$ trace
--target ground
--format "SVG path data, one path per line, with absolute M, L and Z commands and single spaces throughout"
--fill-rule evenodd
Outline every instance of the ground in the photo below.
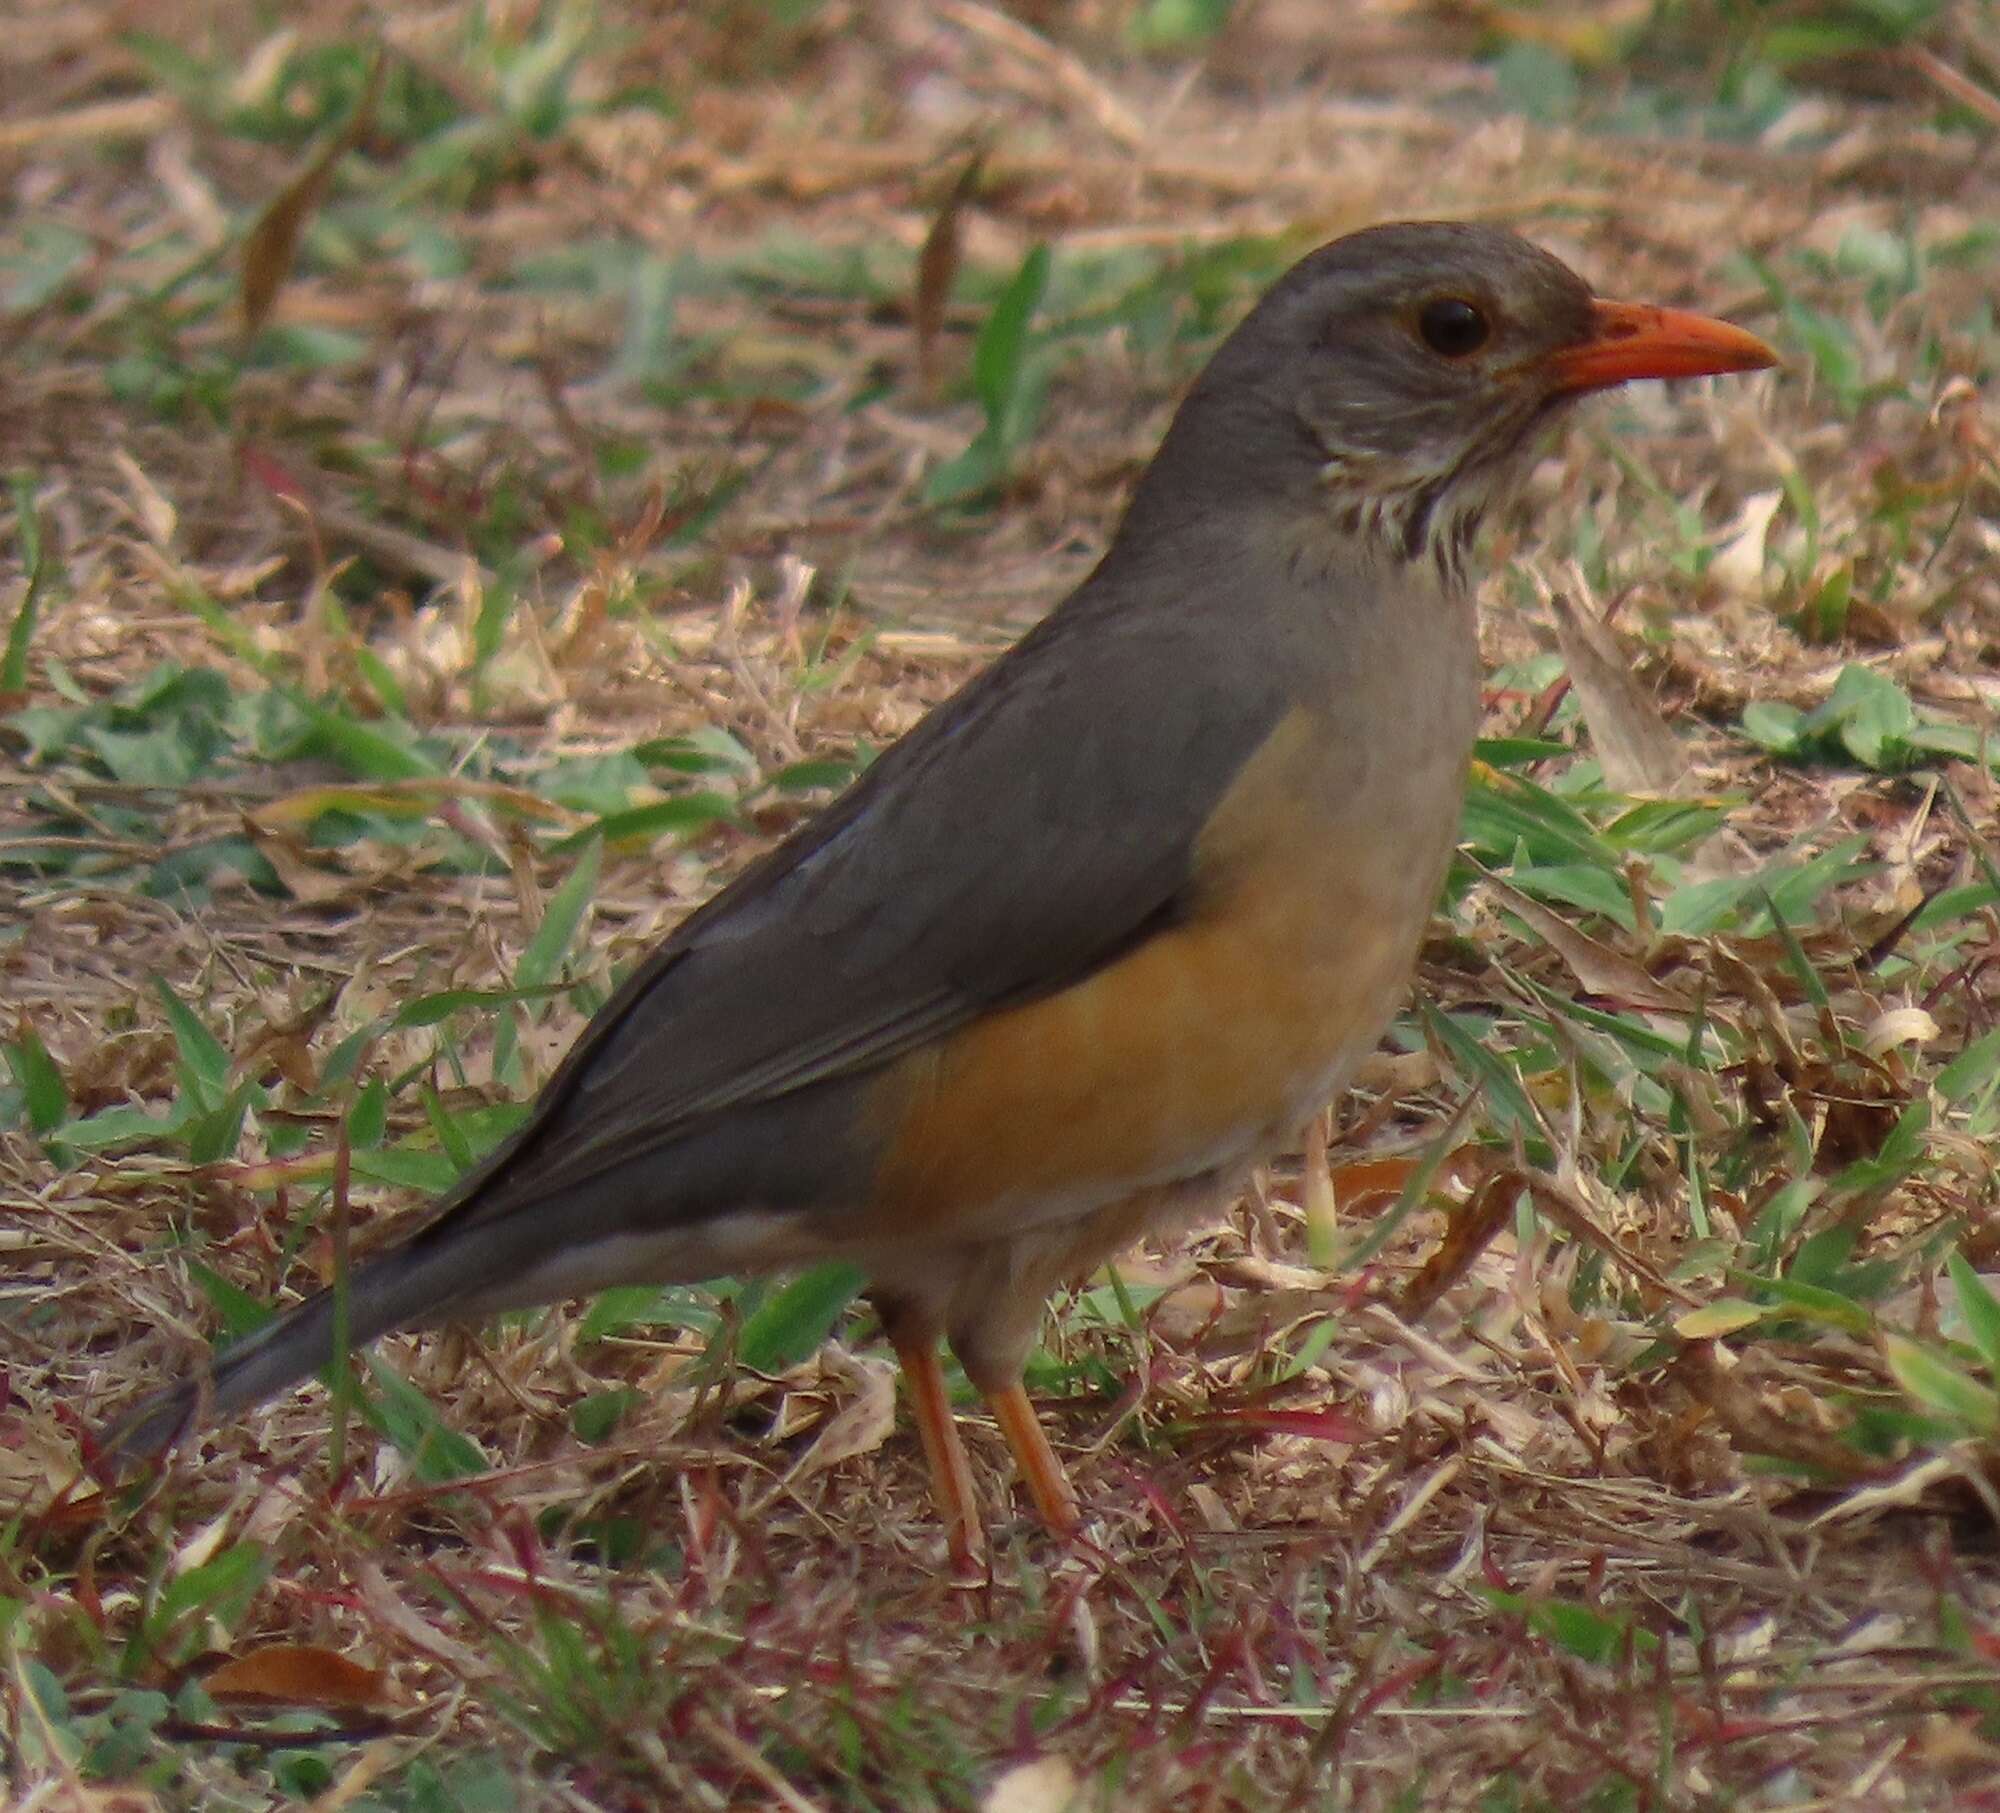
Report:
M 2000 8 L 1960 4 L 1314 5 L 1278 0 L 601 5 L 152 9 L 22 0 L 0 72 L 0 441 L 12 486 L 0 573 L 0 1699 L 18 1808 L 1663 1808 L 2000 1803 L 2000 1304 L 1982 1279 L 2000 1254 L 2000 876 L 1990 729 L 2000 702 Z M 1128 1261 L 1057 1305 L 1029 1380 L 1092 1512 L 1081 1542 L 1053 1543 L 1020 1514 L 997 1433 L 964 1408 L 994 1535 L 990 1580 L 954 1588 L 878 1332 L 847 1278 L 647 1291 L 381 1347 L 334 1405 L 318 1386 L 199 1437 L 158 1484 L 98 1485 L 85 1470 L 103 1418 L 400 1225 L 506 1125 L 618 972 L 1086 572 L 1186 378 L 1266 281 L 1321 238 L 1409 214 L 1504 221 L 1565 256 L 1603 291 L 1723 313 L 1773 340 L 1781 371 L 1611 399 L 1566 435 L 1486 550 L 1487 738 L 1413 1002 L 1350 1100 L 1218 1227 Z

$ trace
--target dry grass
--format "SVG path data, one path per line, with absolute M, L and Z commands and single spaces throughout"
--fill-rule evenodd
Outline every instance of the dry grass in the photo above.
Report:
M 121 35 L 144 11 L 48 0 L 22 9 L 0 70 L 0 441 L 20 474 L 0 623 L 36 604 L 17 694 L 0 701 L 0 1686 L 14 1804 L 502 1808 L 1988 1805 L 2000 1783 L 1994 1349 L 1952 1250 L 1999 1249 L 1994 780 L 1977 735 L 2000 703 L 2000 16 L 1959 3 L 1900 40 L 1794 62 L 1782 31 L 1831 30 L 1828 11 L 1344 10 L 1266 0 L 1215 36 L 1141 54 L 1130 32 L 1174 8 L 719 6 L 399 10 L 381 22 L 381 88 L 323 192 L 294 188 L 295 266 L 273 249 L 274 206 L 353 119 L 375 24 L 316 5 L 262 36 L 252 9 L 214 8 L 186 42 Z M 1407 214 L 1497 218 L 1568 256 L 1606 291 L 1694 303 L 1770 333 L 1789 355 L 1772 377 L 1602 411 L 1541 474 L 1488 585 L 1491 760 L 1428 956 L 1422 1000 L 1347 1107 L 1339 1265 L 1310 1264 L 1297 1162 L 1278 1166 L 1262 1201 L 1060 1308 L 1032 1378 L 1098 1519 L 1067 1554 L 1021 1524 L 998 1528 L 992 1581 L 953 1593 L 871 1323 L 690 1293 L 420 1341 L 385 1356 L 421 1395 L 350 1430 L 337 1473 L 317 1389 L 217 1431 L 150 1498 L 79 1483 L 80 1440 L 261 1298 L 332 1263 L 325 1183 L 346 1120 L 360 1238 L 410 1213 L 544 1073 L 609 977 L 1087 570 L 1184 377 L 1295 250 L 1364 221 Z M 1047 404 L 1000 439 L 988 486 L 936 502 L 985 418 L 964 377 L 995 300 L 1039 241 L 1056 248 L 1037 319 Z M 298 1710 L 259 1714 L 208 1671 L 225 1654 L 268 1672 L 266 1644 L 307 1644 Z M 970 155 L 956 287 L 914 298 L 917 262 Z M 1560 601 L 1610 617 L 1610 659 L 1564 641 Z M 248 336 L 240 246 L 286 281 Z M 1879 677 L 1843 726 L 1785 716 Z M 594 893 L 564 840 L 610 817 Z M 997 1436 L 973 1433 L 988 1502 L 1010 1488 Z

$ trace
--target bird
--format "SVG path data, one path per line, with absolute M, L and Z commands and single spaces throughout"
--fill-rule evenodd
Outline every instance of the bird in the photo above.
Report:
M 354 1265 L 346 1287 L 349 1343 L 628 1286 L 852 1263 L 900 1364 L 954 1569 L 981 1565 L 986 1535 L 938 1349 L 946 1342 L 998 1424 L 1041 1521 L 1058 1535 L 1078 1529 L 1080 1504 L 1022 1383 L 1049 1295 L 1138 1240 L 1212 1214 L 1344 1086 L 1403 1001 L 1452 850 L 1480 711 L 1474 560 L 1481 528 L 1512 500 L 1552 429 L 1580 397 L 1630 381 L 1755 371 L 1777 355 L 1749 331 L 1696 313 L 1605 299 L 1548 250 L 1493 224 L 1403 221 L 1361 229 L 1311 251 L 1265 292 L 1186 391 L 1095 569 L 1023 638 L 881 754 L 846 791 L 683 920 L 587 1022 L 520 1126 L 435 1203 L 409 1235 Z M 206 1416 L 239 1414 L 337 1360 L 335 1293 L 321 1289 L 138 1406 L 104 1436 L 102 1457 L 118 1466 L 159 1456 Z

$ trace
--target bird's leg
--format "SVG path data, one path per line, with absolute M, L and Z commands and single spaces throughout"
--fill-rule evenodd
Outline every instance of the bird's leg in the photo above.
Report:
M 935 1502 L 945 1525 L 949 1559 L 955 1575 L 979 1574 L 983 1566 L 985 1542 L 967 1456 L 953 1419 L 934 1333 L 900 1329 L 891 1324 L 889 1337 L 901 1367 L 931 1477 Z
M 969 1378 L 991 1409 L 1044 1526 L 1057 1535 L 1072 1535 L 1081 1523 L 1078 1498 L 1040 1423 L 1022 1382 L 1025 1365 L 1039 1337 L 1047 1294 L 1066 1277 L 1087 1270 L 1141 1231 L 1156 1197 L 1151 1191 L 1106 1206 L 1063 1229 L 992 1242 L 965 1271 L 952 1300 L 947 1325 L 950 1344 Z
M 1078 1501 L 1061 1462 L 1051 1446 L 1021 1383 L 1017 1382 L 985 1394 L 1044 1524 L 1054 1533 L 1066 1535 L 1074 1531 L 1080 1523 Z

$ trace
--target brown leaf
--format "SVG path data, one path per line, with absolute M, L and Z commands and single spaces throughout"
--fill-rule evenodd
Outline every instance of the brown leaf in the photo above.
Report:
M 45 1782 L 48 1793 L 38 1791 L 31 1803 L 44 1813 L 158 1813 L 162 1803 L 146 1789 L 130 1786 L 97 1786 L 73 1779 L 66 1782 Z
M 1757 948 L 1746 941 L 1717 939 L 1711 943 L 1711 964 L 1716 980 L 1742 998 L 1768 1040 L 1774 1062 L 1787 1080 L 1802 1079 L 1809 1067 L 1799 1048 L 1781 998 L 1781 991 L 1801 999 L 1804 992 L 1794 976 L 1781 965 L 1777 940 L 1766 940 Z
M 855 1397 L 827 1421 L 816 1439 L 791 1472 L 790 1478 L 803 1478 L 878 1449 L 895 1427 L 896 1377 L 894 1366 L 865 1360 L 855 1360 L 853 1370 L 858 1389 Z
M 1238 1430 L 1278 1434 L 1348 1445 L 1361 1445 L 1374 1440 L 1377 1432 L 1368 1424 L 1334 1405 L 1310 1408 L 1244 1407 L 1213 1412 L 1194 1419 L 1194 1427 L 1206 1430 Z
M 365 1561 L 356 1567 L 360 1608 L 379 1627 L 394 1638 L 466 1679 L 480 1677 L 484 1666 L 477 1651 L 458 1642 L 440 1624 L 413 1608 L 379 1565 Z
M 1424 1314 L 1455 1284 L 1508 1222 L 1521 1184 L 1519 1175 L 1508 1169 L 1486 1180 L 1468 1202 L 1451 1214 L 1443 1242 L 1402 1290 L 1396 1313 L 1410 1321 Z
M 50 1417 L 10 1415 L 0 1430 L 0 1506 L 10 1516 L 35 1506 L 57 1514 L 57 1521 L 68 1522 L 68 1492 L 78 1481 L 77 1445 Z M 92 1513 L 92 1519 L 103 1514 L 100 1502 Z
M 1234 1535 L 1240 1531 L 1240 1525 L 1214 1487 L 1201 1480 L 1187 1485 L 1186 1496 L 1203 1528 L 1212 1534 Z
M 1672 794 L 1690 770 L 1687 755 L 1652 700 L 1635 679 L 1629 659 L 1611 629 L 1597 616 L 1580 608 L 1559 590 L 1549 600 L 1560 649 L 1608 786 L 1624 794 Z
M 1784 499 L 1782 489 L 1773 489 L 1747 498 L 1726 537 L 1711 558 L 1705 574 L 1708 580 L 1731 593 L 1750 598 L 1763 597 L 1767 542 L 1772 522 Z
M 1873 1480 L 1887 1477 L 1893 1471 L 1887 1464 L 1872 1461 L 1836 1438 L 1777 1414 L 1743 1378 L 1741 1371 L 1712 1340 L 1692 1342 L 1670 1366 L 1670 1374 L 1711 1411 L 1737 1449 L 1806 1463 L 1843 1480 Z
M 1075 1771 L 1059 1756 L 1048 1755 L 1008 1767 L 991 1785 L 981 1803 L 981 1813 L 1070 1813 L 1088 1801 Z
M 169 549 L 177 531 L 178 513 L 170 501 L 153 481 L 125 451 L 114 447 L 109 452 L 110 461 L 124 480 L 136 519 L 152 545 L 163 552 Z
M 1395 1202 L 1424 1162 L 1423 1154 L 1408 1153 L 1348 1161 L 1332 1169 L 1329 1176 L 1336 1214 L 1356 1214 L 1364 1208 Z M 1471 1148 L 1462 1148 L 1450 1154 L 1438 1170 L 1434 1182 L 1447 1182 L 1457 1175 L 1459 1166 Z
M 383 1670 L 364 1666 L 319 1645 L 270 1644 L 223 1663 L 203 1678 L 204 1689 L 217 1700 L 276 1700 L 298 1705 L 335 1708 L 379 1708 L 392 1703 Z
M 246 330 L 254 334 L 265 322 L 294 263 L 298 240 L 306 221 L 323 200 L 338 162 L 370 131 L 387 64 L 379 49 L 373 60 L 363 93 L 346 123 L 268 203 L 246 237 L 243 248 L 240 304 Z
M 919 255 L 913 309 L 920 386 L 928 393 L 935 383 L 934 355 L 945 312 L 959 267 L 961 250 L 959 225 L 962 208 L 976 191 L 988 150 L 983 144 L 974 149 L 949 191 L 925 239 Z
M 1170 1348 L 1180 1351 L 1191 1347 L 1213 1327 L 1226 1306 L 1223 1289 L 1213 1278 L 1202 1275 L 1169 1290 L 1154 1302 L 1147 1316 L 1147 1325 L 1154 1334 Z
M 12 118 L 0 124 L 0 155 L 12 159 L 33 154 L 50 155 L 65 148 L 155 138 L 181 116 L 182 104 L 176 96 L 162 93 L 125 97 L 87 105 L 67 107 L 55 113 Z
M 1538 1211 L 1583 1244 L 1597 1249 L 1665 1298 L 1689 1308 L 1699 1307 L 1697 1298 L 1667 1279 L 1659 1270 L 1608 1233 L 1597 1222 L 1584 1200 L 1570 1184 L 1545 1173 L 1514 1173 L 1531 1191 Z
M 1488 872 L 1484 883 L 1492 894 L 1555 951 L 1585 991 L 1643 1011 L 1691 1013 L 1695 1004 L 1676 990 L 1655 978 L 1642 964 L 1570 925 L 1554 912 Z
M 366 896 L 373 884 L 370 876 L 343 873 L 324 852 L 308 850 L 301 840 L 273 834 L 256 824 L 252 814 L 243 815 L 261 854 L 270 864 L 293 899 L 308 905 L 324 905 L 343 898 Z

